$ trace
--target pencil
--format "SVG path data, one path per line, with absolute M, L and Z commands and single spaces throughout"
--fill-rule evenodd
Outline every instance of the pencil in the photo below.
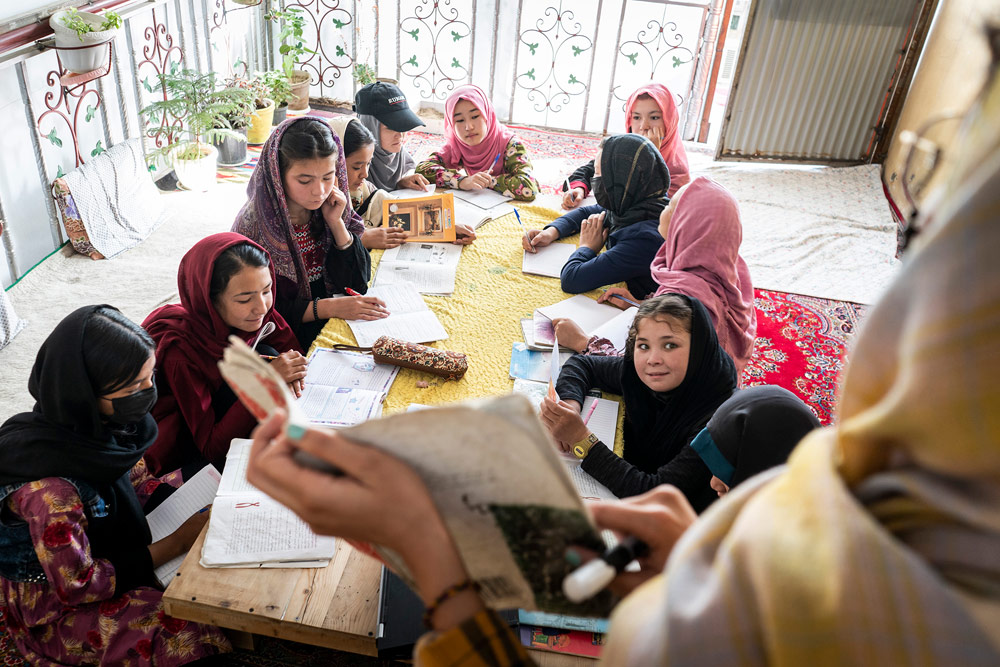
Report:
M 584 425 L 587 425 L 597 406 L 598 402 L 596 398 L 595 398 L 590 407 L 584 420 Z
M 610 294 L 608 298 L 616 298 L 628 304 L 640 308 L 641 304 L 619 294 L 615 293 L 616 294 Z M 607 290 L 604 291 L 607 293 Z
M 531 243 L 530 237 L 528 236 L 527 231 L 520 218 L 519 213 L 515 207 L 514 211 L 517 219 L 522 229 L 523 234 L 526 241 L 530 249 L 530 253 L 537 253 L 537 251 Z
M 261 358 L 267 361 L 271 361 L 275 360 L 278 356 L 268 355 L 260 355 Z

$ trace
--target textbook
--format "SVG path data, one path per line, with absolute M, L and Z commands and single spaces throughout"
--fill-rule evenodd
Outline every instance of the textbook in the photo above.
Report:
M 491 220 L 496 219 L 514 212 L 514 207 L 508 203 L 501 203 L 489 208 L 483 208 L 456 197 L 456 218 L 457 222 L 473 227 L 473 229 L 477 229 Z
M 326 348 L 317 348 L 310 357 L 302 394 L 297 400 L 310 423 L 336 427 L 349 426 L 381 415 L 384 398 L 399 372 L 399 366 L 375 363 L 371 356 L 355 352 L 333 350 Z
M 453 195 L 449 192 L 437 192 L 427 195 L 419 195 L 418 191 L 411 191 L 418 194 L 407 198 L 386 197 L 383 201 L 383 217 L 382 226 L 400 229 L 408 233 L 407 242 L 451 242 L 456 240 L 455 218 L 455 207 Z
M 336 545 L 336 538 L 316 535 L 294 512 L 251 485 L 245 477 L 252 440 L 234 439 L 227 454 L 225 467 L 212 507 L 212 513 L 202 551 L 200 562 L 205 567 L 325 567 L 333 557 Z
M 408 243 L 385 250 L 379 263 L 374 283 L 375 288 L 402 282 L 412 283 L 421 294 L 440 295 L 449 295 L 454 292 L 458 264 L 462 254 L 463 246 L 451 244 L 429 243 Z
M 369 289 L 366 296 L 377 297 L 383 301 L 391 314 L 387 317 L 372 321 L 354 320 L 347 321 L 360 347 L 371 347 L 378 338 L 383 335 L 414 343 L 425 343 L 448 339 L 448 334 L 436 316 L 427 306 L 417 289 L 412 283 L 401 282 L 390 285 L 377 286 Z

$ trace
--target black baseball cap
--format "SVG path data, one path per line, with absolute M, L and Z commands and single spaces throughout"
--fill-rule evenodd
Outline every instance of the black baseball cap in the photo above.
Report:
M 376 82 L 365 86 L 358 91 L 355 97 L 354 111 L 358 113 L 375 116 L 382 124 L 397 132 L 406 132 L 424 124 L 420 119 L 409 107 L 404 94 L 396 85 L 384 82 Z

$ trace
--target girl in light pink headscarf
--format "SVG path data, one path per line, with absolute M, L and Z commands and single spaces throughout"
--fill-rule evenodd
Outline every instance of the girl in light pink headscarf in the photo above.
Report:
M 650 266 L 652 277 L 659 286 L 655 294 L 675 293 L 697 298 L 707 309 L 715 326 L 720 344 L 733 360 L 739 377 L 751 356 L 757 327 L 753 302 L 754 294 L 749 270 L 739 251 L 742 238 L 742 226 L 737 202 L 729 191 L 709 178 L 698 177 L 677 193 L 660 216 L 659 232 L 666 239 Z M 587 354 L 620 355 L 608 339 L 587 336 L 571 320 L 553 320 L 560 343 Z M 597 300 L 624 308 L 628 305 L 620 296 L 636 303 L 643 298 L 631 294 L 624 288 L 612 287 Z
M 523 143 L 507 128 L 498 122 L 493 106 L 483 90 L 477 86 L 470 84 L 458 87 L 447 100 L 445 107 L 445 145 L 418 166 L 415 171 L 440 187 L 473 191 L 488 188 L 523 201 L 532 201 L 540 190 L 537 181 L 531 174 L 532 166 Z
M 649 83 L 635 90 L 626 102 L 626 132 L 639 134 L 648 138 L 657 146 L 668 167 L 670 178 L 669 197 L 673 197 L 677 190 L 690 181 L 689 168 L 685 150 L 678 133 L 679 125 L 679 114 L 672 94 L 665 85 L 657 83 Z M 580 167 L 568 178 L 569 188 L 564 184 L 563 208 L 575 209 L 590 192 L 594 170 L 593 161 Z

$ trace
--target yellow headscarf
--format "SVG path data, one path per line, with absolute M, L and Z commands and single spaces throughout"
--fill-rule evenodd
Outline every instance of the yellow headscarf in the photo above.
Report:
M 608 657 L 628 654 L 630 664 L 750 664 L 801 665 L 1000 664 L 1000 79 L 994 76 L 966 127 L 967 144 L 952 146 L 963 158 L 903 270 L 863 326 L 845 379 L 839 425 L 810 434 L 794 452 L 786 468 L 749 480 L 709 510 L 678 543 L 662 578 L 629 596 L 615 614 Z

